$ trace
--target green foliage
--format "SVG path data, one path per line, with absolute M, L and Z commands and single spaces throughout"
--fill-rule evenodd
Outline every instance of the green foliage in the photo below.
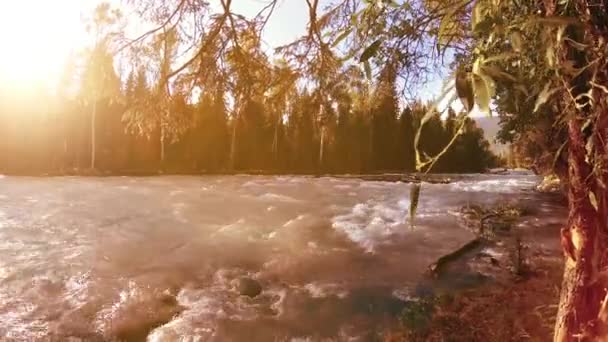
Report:
M 361 63 L 366 62 L 377 53 L 380 46 L 382 42 L 381 40 L 376 40 L 367 48 L 363 51 L 359 60 Z

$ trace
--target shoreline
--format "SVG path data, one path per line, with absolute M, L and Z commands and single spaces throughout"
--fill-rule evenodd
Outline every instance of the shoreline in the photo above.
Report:
M 355 174 L 349 173 L 293 173 L 262 171 L 220 172 L 169 172 L 135 171 L 113 172 L 82 170 L 70 172 L 44 172 L 40 173 L 36 172 L 0 172 L 0 176 L 19 177 L 46 178 L 73 177 L 95 177 L 99 178 L 122 177 L 140 177 L 144 178 L 151 177 L 176 176 L 196 177 L 213 176 L 285 176 L 319 178 L 328 177 L 342 179 L 353 179 L 365 181 L 373 181 L 401 183 L 414 183 L 447 184 L 457 181 L 466 179 L 470 177 L 481 175 L 508 176 L 508 174 L 487 172 L 488 173 L 465 173 L 467 174 L 433 173 L 427 174 L 411 172 L 399 172 L 391 171 L 387 172 Z
M 559 238 L 560 219 L 541 223 L 528 219 L 538 216 L 537 212 L 520 215 L 507 235 L 493 241 L 485 239 L 484 246 L 477 245 L 461 253 L 437 274 L 431 269 L 430 287 L 435 282 L 452 284 L 460 278 L 472 279 L 468 286 L 460 289 L 452 288 L 441 292 L 429 301 L 422 301 L 424 311 L 419 306 L 401 315 L 402 329 L 398 331 L 389 331 L 384 341 L 441 341 L 445 340 L 497 342 L 527 339 L 535 341 L 551 340 L 558 306 L 563 270 L 563 254 Z M 545 201 L 551 205 L 565 208 L 560 196 L 547 193 Z M 513 253 L 514 249 L 521 253 L 516 258 L 524 262 L 517 267 Z M 475 228 L 468 224 L 468 229 Z

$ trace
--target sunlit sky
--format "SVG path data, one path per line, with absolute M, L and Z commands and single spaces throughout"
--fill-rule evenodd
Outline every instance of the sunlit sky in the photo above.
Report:
M 67 55 L 75 49 L 81 46 L 85 38 L 80 19 L 80 11 L 86 7 L 86 1 L 68 0 L 50 1 L 46 0 L 34 0 L 32 1 L 3 1 L 0 6 L 0 41 L 2 45 L 2 51 L 0 55 L 0 76 L 3 81 L 9 81 L 15 83 L 29 83 L 47 81 L 57 77 L 58 72 L 62 67 Z

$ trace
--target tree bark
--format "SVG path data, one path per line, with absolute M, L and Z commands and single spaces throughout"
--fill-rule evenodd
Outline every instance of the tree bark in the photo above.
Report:
M 319 149 L 319 171 L 323 170 L 324 155 L 325 145 L 325 139 L 326 131 L 325 126 L 321 126 L 320 146 Z
M 562 289 L 554 337 L 554 341 L 593 341 L 602 340 L 599 336 L 605 336 L 606 321 L 600 320 L 604 300 L 607 294 L 608 278 L 604 276 L 606 268 L 606 252 L 608 246 L 606 236 L 608 229 L 606 222 L 608 215 L 605 192 L 603 198 L 597 196 L 598 208 L 593 206 L 589 193 L 600 190 L 592 174 L 593 169 L 586 161 L 585 137 L 581 131 L 581 126 L 577 119 L 572 119 L 569 125 L 569 154 L 568 158 L 569 168 L 568 176 L 569 188 L 569 216 L 567 225 L 562 231 L 562 243 L 566 259 Z
M 278 143 L 279 145 L 278 138 L 278 129 L 282 119 L 280 114 L 277 114 L 277 121 L 275 124 L 274 135 L 273 139 L 272 150 L 274 158 L 275 167 L 279 168 L 278 167 L 279 155 L 279 148 Z
M 165 161 L 165 133 L 164 122 L 161 121 L 160 130 L 160 167 L 162 171 Z
M 238 115 L 235 115 L 235 118 L 233 123 L 231 140 L 230 149 L 230 169 L 231 171 L 235 170 L 236 162 L 236 153 L 237 135 Z
M 593 99 L 586 105 L 578 105 L 570 112 L 565 114 L 570 116 L 568 123 L 568 173 L 565 180 L 568 187 L 569 217 L 567 225 L 562 230 L 561 239 L 566 259 L 554 338 L 555 342 L 570 341 L 608 341 L 608 190 L 608 115 L 607 97 L 608 75 L 606 69 L 608 53 L 604 46 L 608 35 L 608 28 L 605 23 L 608 17 L 608 9 L 604 5 L 587 0 L 576 0 L 571 3 L 576 12 L 581 25 L 568 31 L 574 41 L 582 42 L 588 46 L 583 52 L 563 44 L 562 62 L 574 62 L 577 67 L 587 67 L 590 60 L 595 60 L 596 64 L 579 75 L 565 80 L 574 99 L 587 90 Z M 544 0 L 546 16 L 555 16 L 560 5 L 557 0 Z

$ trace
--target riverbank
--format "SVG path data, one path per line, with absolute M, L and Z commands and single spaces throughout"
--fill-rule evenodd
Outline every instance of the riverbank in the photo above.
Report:
M 563 257 L 559 240 L 560 223 L 566 217 L 555 217 L 549 222 L 540 222 L 536 219 L 546 208 L 537 208 L 530 218 L 525 212 L 510 232 L 494 242 L 466 251 L 466 255 L 442 271 L 443 282 L 454 283 L 455 279 L 476 276 L 478 281 L 459 290 L 452 290 L 436 293 L 433 297 L 420 299 L 418 306 L 401 314 L 403 331 L 387 333 L 385 341 L 501 341 L 548 341 L 552 339 L 554 321 L 557 311 L 563 267 Z M 548 205 L 564 206 L 561 198 L 558 194 L 547 195 Z

